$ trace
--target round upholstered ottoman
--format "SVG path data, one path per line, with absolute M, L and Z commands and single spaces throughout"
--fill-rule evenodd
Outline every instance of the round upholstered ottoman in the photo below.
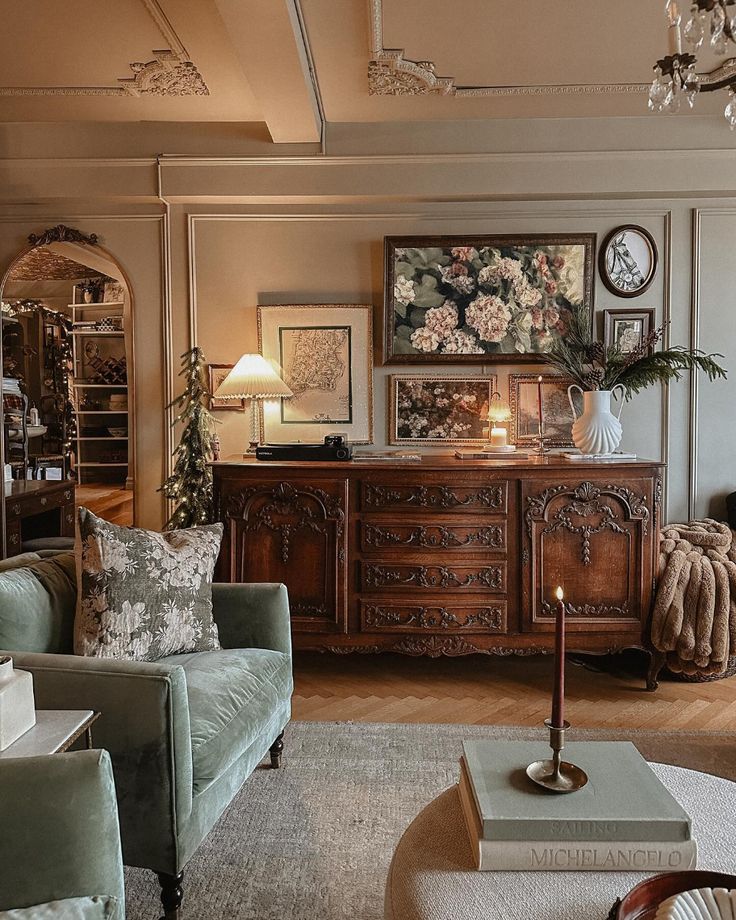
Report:
M 592 872 L 480 872 L 475 870 L 457 790 L 453 786 L 435 799 L 417 816 L 399 841 L 390 866 L 385 895 L 385 920 L 604 920 L 615 900 L 646 877 L 646 873 Z M 731 873 L 736 873 L 736 784 L 724 779 L 676 767 L 654 764 L 653 768 L 661 780 L 692 818 L 694 835 L 699 847 L 698 867 Z

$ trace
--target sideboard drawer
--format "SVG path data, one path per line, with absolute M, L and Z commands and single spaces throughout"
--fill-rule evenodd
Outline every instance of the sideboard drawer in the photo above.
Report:
M 10 517 L 25 517 L 37 514 L 73 503 L 74 497 L 74 490 L 71 487 L 41 494 L 30 494 L 10 501 L 6 506 Z
M 504 634 L 507 630 L 507 615 L 506 602 L 501 600 L 484 603 L 453 603 L 446 605 L 428 603 L 424 604 L 374 603 L 362 600 L 360 606 L 360 621 L 361 633 L 384 633 L 388 632 L 434 634 Z
M 486 563 L 479 561 L 477 563 L 467 562 L 445 565 L 424 565 L 420 563 L 396 563 L 388 560 L 372 561 L 362 560 L 361 565 L 361 583 L 364 591 L 378 592 L 425 589 L 429 591 L 466 592 L 498 593 L 505 594 L 507 581 L 505 561 Z
M 365 552 L 394 548 L 400 550 L 411 548 L 433 551 L 449 552 L 458 551 L 487 551 L 505 552 L 507 548 L 507 529 L 505 520 L 488 523 L 459 522 L 447 525 L 413 522 L 402 523 L 386 522 L 375 522 L 362 520 L 359 524 L 361 549 Z
M 460 486 L 441 481 L 418 484 L 414 481 L 398 481 L 374 482 L 363 479 L 361 483 L 361 508 L 363 512 L 378 512 L 411 509 L 433 512 L 458 513 L 493 513 L 505 515 L 508 509 L 508 481 L 497 481 L 477 480 Z

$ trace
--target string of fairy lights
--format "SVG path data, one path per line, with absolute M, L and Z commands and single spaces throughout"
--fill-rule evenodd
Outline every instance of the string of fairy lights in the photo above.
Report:
M 44 305 L 42 301 L 34 299 L 22 299 L 9 302 L 1 302 L 0 307 L 3 317 L 12 318 L 33 312 L 39 314 L 43 323 L 55 324 L 59 329 L 59 338 L 48 349 L 49 364 L 53 374 L 51 390 L 61 394 L 64 400 L 61 445 L 61 452 L 64 458 L 65 468 L 69 468 L 77 431 L 77 419 L 76 410 L 72 396 L 72 386 L 73 360 L 71 342 L 71 321 L 64 313 Z

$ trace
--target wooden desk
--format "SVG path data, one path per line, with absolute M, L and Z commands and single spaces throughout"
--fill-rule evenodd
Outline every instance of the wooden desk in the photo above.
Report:
M 75 531 L 75 486 L 70 480 L 57 481 L 13 480 L 5 483 L 5 495 L 7 554 L 11 556 L 20 554 L 23 541 L 37 538 L 65 536 L 74 537 Z
M 445 456 L 425 456 L 421 462 L 291 462 L 223 461 L 213 464 L 216 515 L 226 525 L 217 574 L 219 581 L 284 582 L 289 590 L 295 648 L 324 649 L 339 653 L 392 651 L 410 655 L 547 654 L 554 650 L 555 586 L 563 585 L 568 606 L 568 649 L 602 654 L 628 647 L 647 648 L 646 634 L 655 580 L 663 465 L 657 461 L 572 462 L 553 456 L 522 461 L 461 461 Z

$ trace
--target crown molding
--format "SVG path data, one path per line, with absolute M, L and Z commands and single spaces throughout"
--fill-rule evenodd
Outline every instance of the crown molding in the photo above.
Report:
M 404 49 L 386 49 L 383 44 L 383 0 L 368 0 L 371 56 L 368 65 L 368 86 L 370 95 L 437 95 L 461 97 L 490 97 L 623 94 L 642 94 L 648 92 L 649 83 L 562 84 L 540 85 L 457 86 L 453 77 L 437 77 L 435 64 L 429 60 L 413 61 L 406 59 Z

